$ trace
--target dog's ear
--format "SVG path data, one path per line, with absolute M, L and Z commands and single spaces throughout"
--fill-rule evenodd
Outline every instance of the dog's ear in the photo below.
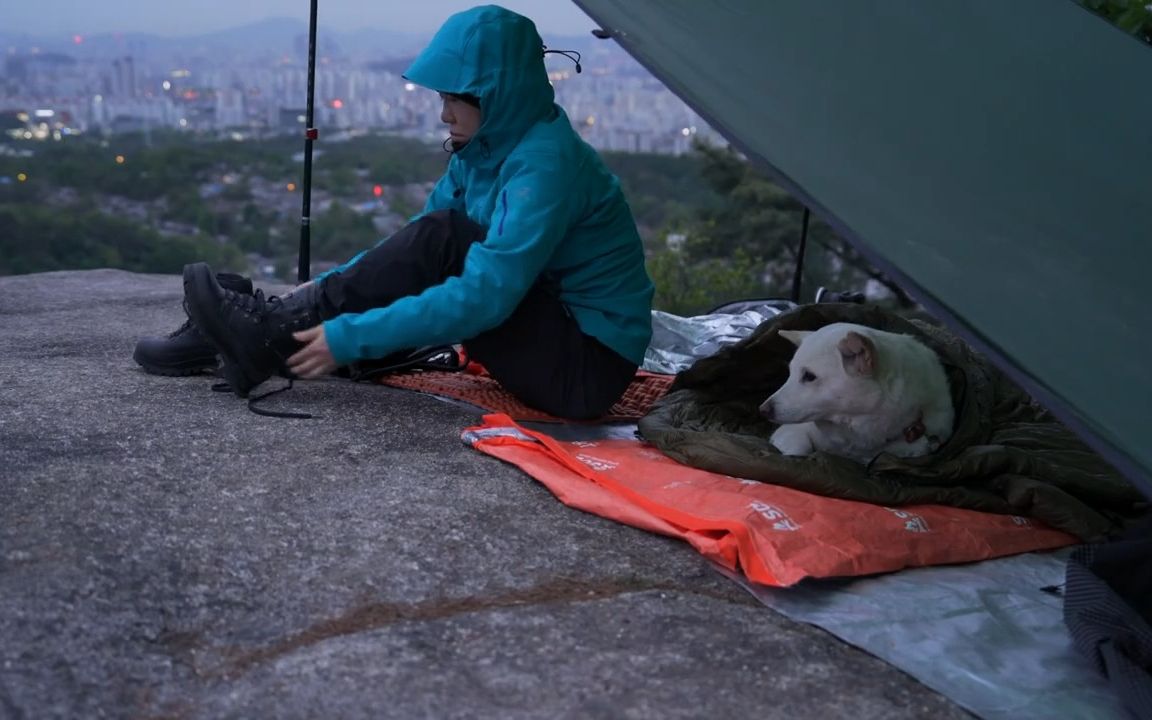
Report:
M 812 334 L 812 331 L 779 330 L 778 334 L 791 342 L 798 348 L 806 337 Z
M 849 375 L 869 377 L 874 375 L 876 370 L 876 349 L 871 339 L 864 335 L 851 330 L 838 344 L 838 349 L 841 355 L 844 369 Z

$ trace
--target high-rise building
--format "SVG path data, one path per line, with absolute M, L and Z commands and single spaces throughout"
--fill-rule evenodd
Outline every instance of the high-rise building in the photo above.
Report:
M 111 93 L 120 98 L 129 99 L 137 97 L 137 86 L 135 62 L 132 56 L 123 56 L 113 60 L 113 71 Z

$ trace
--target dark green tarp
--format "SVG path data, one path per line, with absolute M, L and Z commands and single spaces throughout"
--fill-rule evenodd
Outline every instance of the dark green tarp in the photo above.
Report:
M 845 0 L 575 0 L 604 30 L 754 161 L 763 167 L 960 334 L 982 350 L 1152 497 L 1152 381 L 1152 323 L 1149 319 L 1152 267 L 1152 49 L 1069 0 L 887 0 L 883 3 Z

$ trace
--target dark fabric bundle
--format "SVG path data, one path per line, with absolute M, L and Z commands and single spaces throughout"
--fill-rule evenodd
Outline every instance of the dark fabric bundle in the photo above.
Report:
M 752 335 L 700 361 L 678 375 L 669 393 L 638 423 L 642 436 L 669 456 L 685 464 L 738 477 L 774 483 L 817 494 L 886 505 L 932 503 L 1035 518 L 1091 542 L 1117 534 L 1127 519 L 1145 512 L 1145 499 L 1101 458 L 968 345 L 944 330 L 873 306 L 845 304 L 805 305 L 764 322 Z M 813 330 L 833 322 L 850 322 L 917 337 L 940 355 L 950 382 L 956 414 L 955 433 L 935 454 L 918 458 L 898 458 L 882 453 L 867 466 L 822 452 L 805 457 L 783 457 L 767 440 L 775 427 L 758 413 L 759 404 L 785 381 L 794 346 L 778 334 L 779 330 Z

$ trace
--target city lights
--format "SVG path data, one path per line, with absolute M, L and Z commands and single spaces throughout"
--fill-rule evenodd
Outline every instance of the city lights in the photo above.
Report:
M 123 46 L 108 53 L 67 56 L 61 53 L 36 54 L 32 48 L 21 48 L 8 66 L 20 71 L 9 79 L 7 122 L 0 134 L 21 141 L 68 141 L 74 136 L 93 133 L 106 137 L 127 133 L 197 132 L 239 141 L 298 131 L 305 123 L 303 98 L 309 85 L 305 66 L 297 56 L 275 49 L 265 61 L 251 62 L 236 44 L 237 52 L 165 54 L 168 59 L 157 58 L 152 48 Z M 678 154 L 690 151 L 698 131 L 710 140 L 717 137 L 688 107 L 653 78 L 639 72 L 621 50 L 599 53 L 582 77 L 567 66 L 547 69 L 557 99 L 583 138 L 597 149 Z M 326 54 L 317 58 L 321 71 L 315 76 L 316 116 L 311 124 L 324 132 L 326 139 L 380 131 L 438 143 L 444 139 L 437 94 L 403 78 L 401 58 L 374 59 Z M 92 38 L 76 36 L 75 45 L 91 46 Z

